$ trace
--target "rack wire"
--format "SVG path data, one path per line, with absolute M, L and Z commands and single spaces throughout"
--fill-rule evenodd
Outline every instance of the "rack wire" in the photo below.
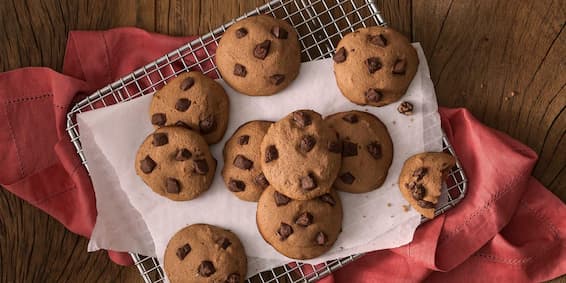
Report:
M 186 71 L 195 70 L 214 78 L 221 78 L 213 60 L 217 44 L 225 31 L 234 23 L 244 18 L 259 14 L 267 14 L 285 20 L 298 30 L 302 61 L 311 61 L 331 57 L 336 45 L 344 35 L 359 28 L 375 25 L 386 26 L 374 0 L 274 0 L 229 22 L 165 55 L 79 101 L 70 111 L 67 116 L 67 132 L 84 166 L 88 169 L 88 165 L 79 140 L 80 136 L 76 120 L 76 114 L 128 101 L 141 96 L 151 94 L 162 87 L 171 79 Z M 315 266 L 295 262 L 259 273 L 248 279 L 247 282 L 313 282 L 325 276 L 364 255 L 356 254 L 350 256 L 325 262 Z M 451 170 L 443 190 L 442 202 L 437 208 L 435 214 L 440 215 L 456 205 L 466 195 L 467 179 L 461 166 L 458 161 L 456 166 Z M 145 282 L 164 282 L 165 277 L 159 261 L 155 258 L 131 254 L 136 266 Z M 444 135 L 443 140 L 443 150 L 455 156 L 454 150 Z

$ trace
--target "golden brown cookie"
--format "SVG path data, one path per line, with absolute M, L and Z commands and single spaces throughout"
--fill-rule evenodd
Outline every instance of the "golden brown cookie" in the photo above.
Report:
M 218 69 L 226 83 L 239 92 L 253 96 L 262 96 L 271 95 L 287 87 L 298 75 L 300 67 L 300 46 L 296 32 L 287 22 L 265 15 L 259 15 L 240 20 L 231 26 L 223 35 L 216 51 L 216 62 Z
M 271 186 L 280 192 L 294 199 L 305 200 L 317 197 L 330 192 L 331 187 L 339 171 L 341 159 L 341 149 L 334 132 L 323 120 L 321 115 L 311 110 L 298 110 L 288 115 L 274 124 L 270 127 L 261 144 L 261 166 L 265 175 Z
M 170 240 L 167 246 L 164 257 L 164 268 L 168 278 L 172 283 L 183 282 L 227 282 L 231 283 L 244 282 L 247 270 L 247 259 L 244 248 L 237 236 L 233 233 L 229 231 L 215 226 L 204 224 L 193 224 L 178 231 Z
M 426 152 L 411 156 L 404 164 L 399 177 L 399 187 L 405 199 L 410 203 L 413 208 L 426 217 L 430 219 L 434 219 L 435 209 L 436 205 L 441 194 L 442 185 L 450 170 L 456 162 L 453 156 L 449 154 L 441 152 Z
M 335 130 L 342 143 L 342 162 L 340 171 L 334 185 L 336 189 L 352 193 L 365 193 L 379 188 L 385 182 L 393 157 L 393 145 L 386 126 L 376 117 L 372 114 L 360 111 L 348 111 L 334 114 L 327 117 L 325 119 L 329 126 Z
M 244 124 L 238 128 L 226 143 L 223 150 L 224 164 L 222 171 L 222 175 L 227 188 L 239 198 L 243 200 L 256 202 L 259 198 L 264 190 L 269 184 L 261 169 L 260 154 L 259 150 L 261 142 L 268 129 L 274 122 L 264 121 L 251 121 Z
M 258 203 L 256 218 L 258 229 L 264 240 L 272 246 L 280 253 L 288 257 L 296 259 L 310 259 L 321 255 L 331 248 L 341 231 L 343 214 L 341 201 L 337 193 L 333 189 L 329 193 L 313 199 L 304 201 L 294 200 L 278 192 L 273 187 L 268 187 L 262 195 Z
M 334 71 L 337 83 L 343 95 L 352 102 L 361 105 L 383 106 L 396 101 L 404 95 L 416 72 L 419 62 L 416 50 L 411 45 L 407 38 L 391 28 L 385 27 L 374 26 L 366 28 L 361 28 L 347 35 L 339 42 L 334 55 Z
M 208 144 L 213 144 L 219 142 L 222 138 L 227 128 L 229 113 L 229 100 L 225 91 L 222 86 L 213 80 L 203 75 L 199 72 L 190 72 L 181 74 L 155 93 L 150 106 L 150 115 L 152 124 L 156 127 L 167 126 L 180 126 L 197 131 L 204 137 Z
M 208 189 L 212 183 L 216 167 L 216 161 L 212 156 L 204 139 L 196 132 L 180 127 L 163 127 L 157 129 L 144 140 L 137 152 L 135 164 L 136 172 L 149 187 L 155 192 L 172 200 L 181 201 L 193 199 Z

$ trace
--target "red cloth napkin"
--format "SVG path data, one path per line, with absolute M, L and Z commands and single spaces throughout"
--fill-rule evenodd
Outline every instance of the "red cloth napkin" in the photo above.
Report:
M 416 281 L 426 279 L 432 281 L 452 280 L 467 281 L 494 281 L 500 279 L 513 282 L 546 280 L 565 274 L 566 268 L 566 206 L 533 178 L 530 174 L 537 157 L 531 149 L 503 134 L 482 125 L 467 110 L 440 108 L 444 128 L 457 153 L 469 179 L 467 196 L 457 207 L 419 228 L 412 243 L 396 249 L 373 252 L 325 278 L 325 282 L 373 282 L 381 280 Z M 8 190 L 54 217 L 75 233 L 88 237 L 95 223 L 96 211 L 92 185 L 66 133 L 66 114 L 72 103 L 189 41 L 189 37 L 177 38 L 153 34 L 131 27 L 98 32 L 70 32 L 62 74 L 46 68 L 24 68 L 0 74 L 0 166 L 4 169 L 0 173 L 0 183 Z M 131 264 L 128 254 L 109 252 L 110 258 L 120 264 Z

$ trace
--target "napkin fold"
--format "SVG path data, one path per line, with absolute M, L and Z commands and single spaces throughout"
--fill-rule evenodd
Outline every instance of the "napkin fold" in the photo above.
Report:
M 504 134 L 483 125 L 466 110 L 441 108 L 440 112 L 444 128 L 459 157 L 469 181 L 467 196 L 457 207 L 417 229 L 413 242 L 403 247 L 370 253 L 326 278 L 324 282 L 374 282 L 381 279 L 412 281 L 424 280 L 437 281 L 447 280 L 478 281 L 505 279 L 515 282 L 548 280 L 566 273 L 566 205 L 529 175 L 538 157 L 531 149 Z M 87 237 L 91 234 L 96 218 L 95 198 L 90 180 L 66 132 L 66 114 L 72 105 L 87 95 L 189 41 L 192 37 L 171 37 L 150 33 L 134 28 L 119 28 L 113 30 L 92 32 L 76 31 L 69 34 L 62 74 L 46 68 L 26 68 L 0 73 L 0 168 L 0 184 L 11 192 L 54 217 L 73 232 Z M 109 252 L 110 259 L 120 264 L 132 264 L 128 254 Z

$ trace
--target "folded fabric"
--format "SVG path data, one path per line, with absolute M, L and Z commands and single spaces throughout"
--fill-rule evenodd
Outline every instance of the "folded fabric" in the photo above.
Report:
M 503 279 L 517 281 L 541 281 L 566 273 L 566 206 L 533 178 L 530 174 L 536 160 L 536 154 L 527 147 L 501 133 L 481 125 L 466 109 L 441 109 L 443 126 L 459 157 L 469 181 L 467 196 L 457 207 L 419 228 L 412 243 L 397 249 L 373 252 L 327 277 L 325 282 L 374 282 L 380 280 L 416 281 L 425 279 L 433 281 L 448 280 L 479 281 Z M 132 27 L 99 32 L 70 32 L 62 74 L 45 68 L 25 68 L 0 74 L 0 160 L 0 184 L 16 195 L 53 216 L 73 232 L 89 237 L 97 216 L 92 185 L 66 132 L 66 113 L 74 103 L 87 95 L 189 41 L 189 37 L 177 38 L 153 34 Z M 109 252 L 110 258 L 120 264 L 128 264 L 132 261 L 127 254 Z

